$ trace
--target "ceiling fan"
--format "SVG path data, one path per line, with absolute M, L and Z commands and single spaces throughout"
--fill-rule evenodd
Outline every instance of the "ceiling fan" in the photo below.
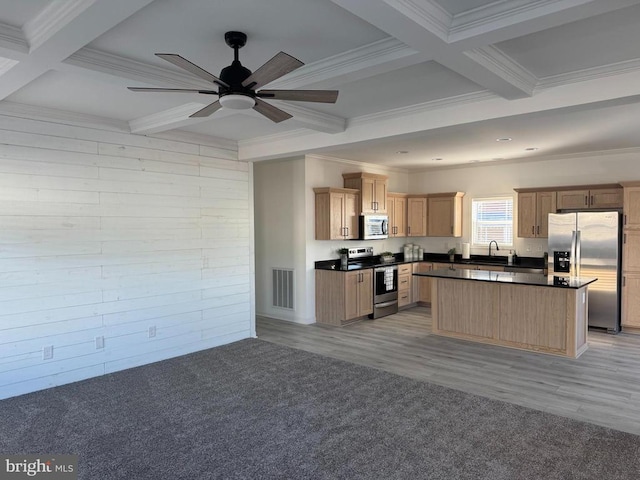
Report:
M 207 117 L 222 107 L 239 110 L 253 109 L 277 123 L 293 116 L 261 99 L 266 99 L 328 103 L 336 103 L 338 90 L 277 90 L 259 89 L 263 86 L 304 65 L 301 61 L 281 51 L 260 67 L 253 73 L 242 65 L 238 58 L 238 50 L 246 44 L 247 36 L 243 32 L 231 31 L 225 33 L 225 43 L 234 50 L 234 60 L 231 65 L 225 67 L 217 77 L 177 54 L 156 53 L 157 56 L 195 75 L 216 85 L 219 90 L 195 89 L 128 87 L 131 91 L 142 92 L 163 92 L 196 93 L 208 95 L 218 95 L 219 99 L 194 113 L 189 117 Z

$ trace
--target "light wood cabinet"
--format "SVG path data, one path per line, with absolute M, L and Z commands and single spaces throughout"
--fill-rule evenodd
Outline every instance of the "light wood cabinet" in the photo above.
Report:
M 354 189 L 349 189 L 324 187 L 322 188 L 314 188 L 315 196 L 315 240 L 356 239 L 359 237 L 358 211 L 359 197 L 359 191 Z
M 364 269 L 348 272 L 325 270 L 316 270 L 316 322 L 321 323 L 340 326 L 366 315 L 373 313 L 373 269 Z
M 356 189 L 360 191 L 360 198 L 359 213 L 369 214 L 382 213 L 387 213 L 387 193 L 388 177 L 383 175 L 361 172 L 347 173 L 343 174 L 344 188 Z
M 431 302 L 432 279 L 429 277 L 414 277 L 414 281 L 417 285 L 416 284 L 416 289 L 417 301 L 423 304 L 430 304 Z M 434 268 L 432 263 L 424 262 L 419 262 L 417 265 L 417 273 L 422 273 L 430 271 Z
M 624 229 L 640 229 L 640 184 L 636 185 L 630 185 L 624 184 Z
M 461 192 L 451 192 L 453 193 L 431 194 L 428 195 L 428 226 L 427 230 L 428 236 L 457 237 L 462 237 L 462 198 L 465 194 Z
M 531 191 L 524 191 L 520 189 L 515 189 L 518 193 L 518 237 L 527 238 L 544 238 L 548 237 L 548 214 L 557 212 L 556 191 L 541 191 L 537 192 Z
M 623 330 L 628 333 L 640 333 L 640 182 L 626 182 L 622 184 L 624 188 L 623 227 L 623 252 L 621 306 L 621 323 Z
M 625 332 L 629 333 L 629 329 L 633 329 L 630 333 L 640 333 L 640 272 L 635 273 L 623 273 L 622 298 L 622 326 Z
M 405 264 L 398 265 L 398 307 L 401 308 L 410 304 L 413 303 L 412 286 L 413 281 L 412 276 L 413 271 L 412 264 L 409 263 Z
M 615 208 L 623 208 L 623 189 L 617 186 L 593 186 L 593 188 L 587 188 L 572 190 L 559 190 L 557 193 L 557 209 L 585 209 L 594 208 L 598 209 Z
M 407 237 L 407 195 L 399 193 L 389 193 L 387 197 L 387 208 L 389 219 L 389 237 Z
M 427 236 L 427 223 L 428 209 L 427 198 L 426 194 L 421 196 L 408 196 L 407 201 L 407 237 L 422 237 Z

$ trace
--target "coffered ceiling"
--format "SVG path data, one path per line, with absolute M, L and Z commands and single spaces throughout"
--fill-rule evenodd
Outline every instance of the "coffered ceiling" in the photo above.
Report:
M 272 0 L 261 2 L 246 0 L 0 0 L 0 113 L 107 127 L 136 134 L 191 139 L 237 146 L 240 159 L 257 160 L 313 153 L 409 169 L 421 169 L 477 162 L 572 156 L 595 151 L 639 149 L 640 83 L 640 0 Z M 221 109 L 206 119 L 188 116 L 213 101 L 211 95 L 131 92 L 125 87 L 213 88 L 202 80 L 154 56 L 156 52 L 177 53 L 216 75 L 233 60 L 233 52 L 224 42 L 225 31 L 240 30 L 248 35 L 247 45 L 239 51 L 242 64 L 253 71 L 281 50 L 305 62 L 304 66 L 267 85 L 271 88 L 340 90 L 337 104 L 270 101 L 294 117 L 277 124 L 255 112 Z

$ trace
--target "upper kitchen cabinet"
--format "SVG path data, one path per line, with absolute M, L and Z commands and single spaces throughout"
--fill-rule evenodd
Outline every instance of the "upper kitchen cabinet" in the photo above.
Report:
M 359 191 L 354 189 L 324 187 L 322 188 L 314 188 L 315 196 L 315 236 L 316 240 L 336 240 L 357 239 L 359 236 Z
M 388 177 L 384 175 L 360 172 L 354 173 L 344 173 L 343 176 L 345 188 L 360 190 L 360 213 L 366 214 L 387 213 L 387 195 Z
M 407 237 L 422 237 L 427 236 L 427 210 L 428 206 L 427 199 L 427 195 L 409 195 L 407 198 Z
M 640 182 L 623 182 L 624 190 L 624 210 L 623 208 L 624 217 L 623 221 L 625 229 L 640 229 Z
M 623 207 L 623 190 L 620 185 L 606 185 L 582 186 L 575 189 L 566 189 L 557 191 L 557 207 L 559 210 L 566 209 L 583 209 L 587 208 L 602 209 L 612 208 L 617 209 Z
M 463 192 L 452 192 L 450 193 L 428 194 L 428 226 L 427 230 L 428 236 L 455 237 L 462 237 L 462 202 Z
M 389 219 L 389 237 L 407 237 L 407 195 L 400 193 L 388 193 L 387 198 L 387 208 Z
M 518 194 L 518 237 L 529 238 L 544 238 L 548 237 L 548 213 L 555 213 L 557 209 L 556 191 L 533 191 L 530 189 L 515 189 Z

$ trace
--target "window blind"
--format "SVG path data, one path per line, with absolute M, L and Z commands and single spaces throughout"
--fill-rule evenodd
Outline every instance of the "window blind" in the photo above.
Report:
M 488 245 L 490 241 L 496 240 L 499 245 L 509 246 L 513 246 L 513 197 L 495 197 L 491 198 L 480 198 L 472 200 L 472 243 L 475 245 Z

